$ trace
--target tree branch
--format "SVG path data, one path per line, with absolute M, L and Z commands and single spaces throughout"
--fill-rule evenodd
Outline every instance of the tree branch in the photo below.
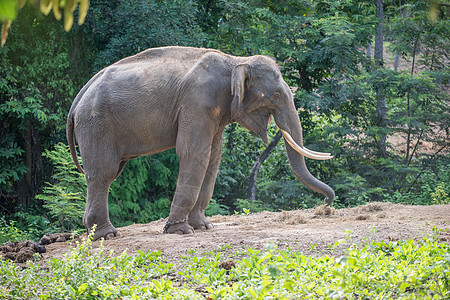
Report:
M 256 182 L 257 176 L 259 169 L 262 164 L 268 157 L 280 140 L 282 135 L 282 134 L 280 130 L 279 129 L 274 138 L 256 161 L 253 166 L 249 177 L 249 181 L 248 198 L 250 200 L 255 200 L 256 186 Z

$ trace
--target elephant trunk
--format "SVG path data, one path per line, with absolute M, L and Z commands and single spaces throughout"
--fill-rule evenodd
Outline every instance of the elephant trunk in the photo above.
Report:
M 298 179 L 301 182 L 307 187 L 312 190 L 323 194 L 328 198 L 324 199 L 327 204 L 331 204 L 335 198 L 335 194 L 332 188 L 326 184 L 314 177 L 309 171 L 306 166 L 304 156 L 300 154 L 292 148 L 285 139 L 285 144 L 286 150 L 291 167 L 295 175 Z
M 323 194 L 327 197 L 325 200 L 327 204 L 331 204 L 335 198 L 335 194 L 332 188 L 316 178 L 310 173 L 306 166 L 304 155 L 314 159 L 329 159 L 333 157 L 327 153 L 315 152 L 307 149 L 303 147 L 303 143 L 302 128 L 295 108 L 293 102 L 288 105 L 291 107 L 285 107 L 284 114 L 279 111 L 273 115 L 276 123 L 283 133 L 285 145 L 290 165 L 296 177 L 307 187 L 312 190 Z

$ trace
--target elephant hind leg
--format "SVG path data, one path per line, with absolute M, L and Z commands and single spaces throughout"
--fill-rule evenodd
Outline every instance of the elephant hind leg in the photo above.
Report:
M 122 160 L 120 163 L 118 171 L 114 179 L 116 179 L 122 172 L 124 168 L 128 161 L 129 160 Z
M 86 207 L 83 219 L 84 224 L 89 234 L 95 224 L 96 226 L 94 240 L 104 237 L 105 239 L 120 235 L 120 233 L 112 224 L 109 219 L 108 202 L 109 187 L 115 178 L 119 175 L 125 164 L 121 162 L 119 157 L 110 150 L 105 152 L 105 148 L 97 150 L 91 148 L 90 151 L 82 151 L 82 156 L 87 186 L 87 192 Z

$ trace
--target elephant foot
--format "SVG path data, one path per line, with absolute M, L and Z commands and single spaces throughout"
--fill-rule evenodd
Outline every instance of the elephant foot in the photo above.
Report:
M 166 221 L 166 223 L 163 230 L 163 233 L 174 234 L 192 234 L 194 233 L 194 229 L 190 226 L 186 217 L 186 219 L 178 221 Z
M 192 214 L 192 212 L 189 216 L 189 221 L 188 219 L 189 225 L 190 225 L 195 229 L 205 230 L 209 230 L 214 228 L 213 224 L 205 217 L 203 213 L 199 214 Z
M 93 238 L 94 241 L 99 239 L 103 238 L 106 240 L 116 237 L 120 236 L 121 234 L 115 227 L 110 224 L 109 224 L 105 226 L 97 226 Z M 88 235 L 90 232 L 90 230 L 88 230 Z

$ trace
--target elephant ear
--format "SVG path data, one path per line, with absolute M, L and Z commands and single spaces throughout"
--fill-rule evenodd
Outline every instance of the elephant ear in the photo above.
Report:
M 248 88 L 251 72 L 249 64 L 240 64 L 233 68 L 231 79 L 231 93 L 233 96 L 231 107 L 231 112 L 232 116 L 236 116 L 241 109 L 242 109 L 242 105 L 245 93 L 245 89 Z

